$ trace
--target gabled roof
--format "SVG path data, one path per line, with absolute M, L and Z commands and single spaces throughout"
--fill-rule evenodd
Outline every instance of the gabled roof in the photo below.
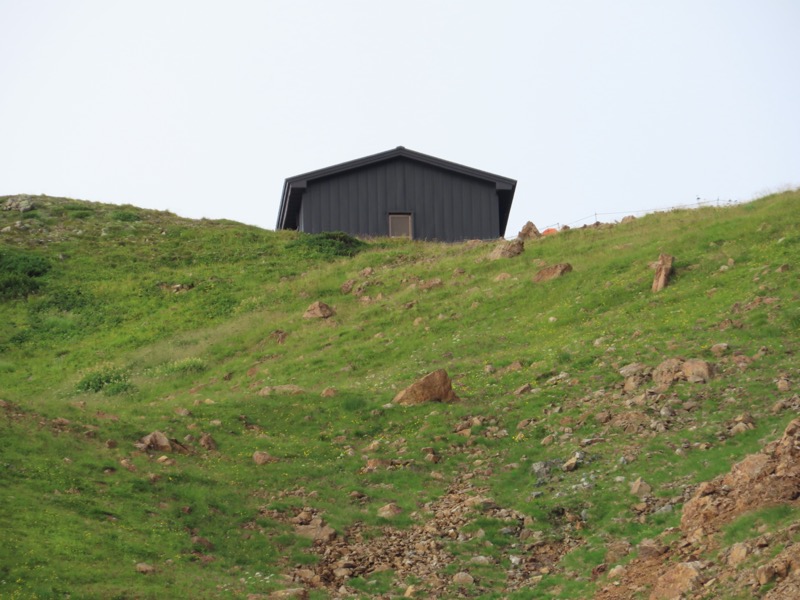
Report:
M 516 185 L 516 180 L 483 171 L 425 154 L 410 150 L 402 146 L 398 146 L 394 149 L 287 178 L 284 185 L 276 229 L 296 229 L 301 199 L 309 181 L 360 168 L 366 166 L 401 157 L 494 183 L 499 191 L 504 191 L 509 210 Z M 505 222 L 501 228 L 505 230 Z

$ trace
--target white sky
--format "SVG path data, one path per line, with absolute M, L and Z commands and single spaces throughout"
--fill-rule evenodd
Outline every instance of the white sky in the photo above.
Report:
M 616 219 L 641 210 L 712 201 L 743 200 L 800 183 L 800 8 L 798 0 L 363 0 L 0 0 L 0 194 L 39 193 L 169 210 L 186 217 L 224 218 L 274 228 L 284 178 L 400 146 L 519 180 L 506 236 L 513 236 L 528 219 L 540 226 Z

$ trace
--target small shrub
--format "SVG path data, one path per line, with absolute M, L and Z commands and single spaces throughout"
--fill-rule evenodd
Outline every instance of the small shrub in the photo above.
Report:
M 294 250 L 304 257 L 309 258 L 330 258 L 353 257 L 369 245 L 343 232 L 324 232 L 317 234 L 307 234 L 301 233 L 298 238 L 287 243 L 287 249 Z
M 40 285 L 35 279 L 47 273 L 51 267 L 50 262 L 45 258 L 32 253 L 7 248 L 0 250 L 0 299 L 4 300 L 24 297 L 39 290 Z
M 183 374 L 198 373 L 205 371 L 208 367 L 206 362 L 202 359 L 197 357 L 191 357 L 180 360 L 165 363 L 154 369 L 157 376 L 165 376 L 178 374 L 183 375 Z
M 86 374 L 76 386 L 77 391 L 82 392 L 91 392 L 96 393 L 102 391 L 106 391 L 111 395 L 121 393 L 121 390 L 126 390 L 130 389 L 129 376 L 124 370 L 112 367 L 104 367 Z
M 116 210 L 111 213 L 111 219 L 123 222 L 136 222 L 141 220 L 141 216 L 137 213 L 129 210 Z

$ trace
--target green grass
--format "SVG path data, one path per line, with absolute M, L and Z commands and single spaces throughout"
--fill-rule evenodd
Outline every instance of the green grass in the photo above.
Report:
M 770 410 L 775 401 L 790 397 L 775 388 L 776 373 L 785 372 L 796 380 L 800 247 L 800 192 L 789 192 L 739 206 L 655 214 L 613 228 L 573 230 L 526 245 L 523 255 L 503 262 L 486 260 L 493 244 L 442 244 L 272 232 L 227 221 L 190 221 L 165 212 L 37 196 L 36 217 L 0 237 L 0 254 L 14 276 L 0 304 L 0 398 L 7 404 L 0 419 L 0 489 L 6 491 L 0 512 L 0 598 L 105 597 L 244 597 L 287 587 L 281 575 L 318 559 L 286 521 L 305 506 L 314 506 L 339 533 L 358 521 L 377 544 L 384 526 L 408 528 L 424 522 L 426 504 L 438 500 L 457 476 L 474 473 L 474 485 L 499 505 L 530 517 L 528 528 L 553 543 L 574 539 L 576 547 L 531 589 L 506 591 L 508 556 L 525 552 L 520 539 L 503 532 L 504 521 L 474 513 L 464 532 L 484 531 L 484 541 L 448 542 L 455 561 L 447 570 L 478 572 L 482 597 L 567 598 L 590 597 L 596 587 L 589 572 L 604 560 L 604 543 L 623 538 L 634 544 L 679 524 L 682 489 L 728 471 L 732 464 L 779 436 L 792 414 Z M 654 405 L 626 405 L 619 368 L 634 361 L 653 366 L 672 356 L 713 360 L 721 373 L 708 384 L 677 383 Z M 461 402 L 410 407 L 386 406 L 412 380 L 439 367 L 449 371 Z M 798 519 L 778 507 L 737 520 L 722 536 L 727 543 L 762 525 L 775 528 Z M 136 449 L 134 443 L 155 429 L 189 446 L 192 454 L 169 454 L 175 465 Z M 652 487 L 655 499 L 676 504 L 672 512 L 638 516 L 629 484 L 641 475 Z M 350 582 L 357 595 L 402 594 L 408 582 L 384 572 Z M 672 285 L 654 296 L 650 264 L 662 251 L 677 257 Z M 644 414 L 646 422 L 636 434 L 594 418 L 599 412 Z M 554 467 L 546 481 L 537 483 L 531 463 L 561 464 L 579 450 L 585 457 L 573 473 Z M 563 278 L 542 284 L 531 283 L 539 267 L 569 261 L 575 269 Z M 336 307 L 336 316 L 324 321 L 302 319 L 305 308 L 317 299 Z M 746 411 L 754 416 L 755 429 L 731 438 L 726 425 Z M 657 433 L 661 406 L 696 405 Z M 258 395 L 259 389 L 290 383 L 303 389 L 300 395 Z M 404 512 L 390 521 L 377 517 L 377 509 L 392 501 Z M 467 561 L 476 553 L 497 558 L 498 564 L 477 569 Z M 757 358 L 743 371 L 729 362 L 732 352 Z M 724 362 L 712 356 L 710 346 L 725 341 L 732 351 Z M 457 423 L 478 417 L 469 439 L 453 431 Z M 280 461 L 257 467 L 250 457 L 264 449 Z M 149 562 L 159 570 L 153 577 L 135 573 L 136 562 Z M 366 458 L 402 464 L 365 471 Z M 213 435 L 218 451 L 199 446 L 202 433 Z M 212 541 L 213 551 L 191 544 L 194 534 Z M 430 446 L 442 456 L 438 465 L 423 460 Z M 526 382 L 536 390 L 518 397 L 511 393 Z M 438 278 L 444 285 L 425 290 L 420 282 Z M 354 291 L 344 294 L 339 287 L 354 278 Z M 0 229 L 16 217 L 0 212 Z M 320 396 L 327 386 L 338 390 L 332 399 Z M 363 503 L 351 500 L 353 490 L 367 495 Z M 581 439 L 604 439 L 584 448 Z M 502 371 L 517 361 L 522 369 Z

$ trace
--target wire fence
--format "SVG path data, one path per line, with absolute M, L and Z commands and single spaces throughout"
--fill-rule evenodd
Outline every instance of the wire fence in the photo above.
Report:
M 733 205 L 748 202 L 749 200 L 698 200 L 694 202 L 674 205 L 656 208 L 620 211 L 616 212 L 595 212 L 584 217 L 568 223 L 553 223 L 539 229 L 542 231 L 553 228 L 560 229 L 564 226 L 572 227 L 586 222 L 593 223 L 600 222 L 604 218 L 610 217 L 614 220 L 621 215 L 626 216 L 639 216 L 650 213 L 677 210 L 693 209 L 712 206 L 716 207 Z

